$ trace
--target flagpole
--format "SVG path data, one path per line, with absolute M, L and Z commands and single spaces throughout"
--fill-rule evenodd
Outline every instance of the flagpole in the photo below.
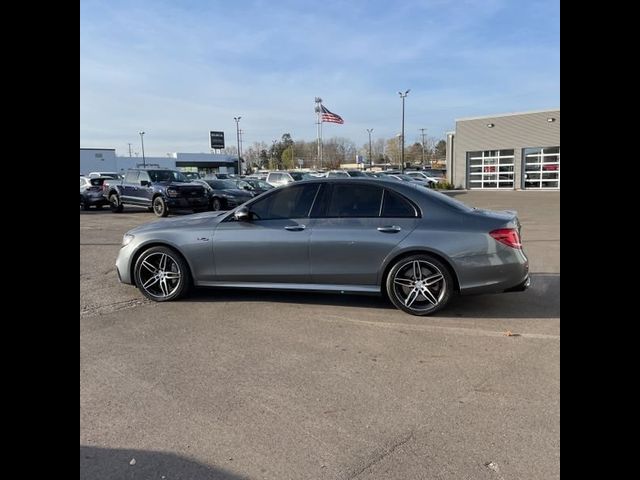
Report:
M 315 102 L 316 104 L 315 111 L 317 115 L 317 160 L 319 163 L 319 168 L 322 169 L 322 150 L 321 143 L 322 145 L 321 135 L 322 137 L 321 128 L 321 109 L 320 107 L 322 100 L 320 97 L 315 97 Z
M 322 117 L 320 120 L 320 161 L 321 169 L 323 166 L 323 147 L 322 128 Z

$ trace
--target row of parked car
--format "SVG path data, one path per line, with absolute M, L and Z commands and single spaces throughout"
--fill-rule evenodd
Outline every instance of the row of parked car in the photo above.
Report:
M 170 210 L 183 209 L 191 209 L 195 211 L 214 210 L 225 210 L 233 208 L 266 191 L 275 187 L 259 179 L 251 178 L 229 177 L 225 174 L 208 176 L 204 178 L 169 169 L 147 168 L 143 169 L 130 169 L 124 175 L 113 172 L 92 172 L 88 177 L 80 176 L 80 203 L 83 209 L 88 210 L 92 207 L 99 209 L 108 204 L 114 212 L 122 212 L 126 204 L 146 207 L 161 217 L 167 216 Z
M 335 178 L 364 177 L 384 178 L 402 181 L 415 182 L 431 188 L 434 188 L 437 183 L 445 181 L 444 170 L 431 169 L 429 170 L 424 170 L 406 171 L 404 174 L 397 170 L 391 170 L 376 172 L 357 170 L 333 170 L 321 173 L 317 172 L 283 171 L 270 172 L 266 174 L 256 176 L 256 178 L 261 178 L 271 185 L 279 186 L 305 179 L 310 179 L 318 177 Z
M 125 174 L 114 172 L 92 172 L 87 176 L 80 176 L 80 204 L 83 209 L 88 210 L 92 207 L 99 209 L 108 204 L 113 212 L 122 212 L 126 204 L 146 207 L 160 217 L 166 217 L 171 210 L 188 209 L 195 211 L 232 209 L 261 194 L 268 190 L 297 181 L 321 177 L 370 177 L 385 178 L 402 182 L 409 182 L 426 187 L 432 187 L 445 176 L 432 176 L 440 172 L 420 171 L 411 171 L 404 174 L 396 171 L 376 172 L 365 172 L 357 170 L 335 170 L 323 173 L 314 172 L 284 171 L 270 172 L 264 175 L 240 176 L 229 174 L 209 174 L 204 177 L 197 173 L 158 168 L 129 169 Z

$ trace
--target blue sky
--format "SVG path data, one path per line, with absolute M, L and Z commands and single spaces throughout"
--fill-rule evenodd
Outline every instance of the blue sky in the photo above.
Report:
M 316 138 L 314 98 L 319 95 L 328 109 L 344 117 L 344 125 L 324 123 L 323 135 L 351 138 L 359 147 L 369 140 L 366 128 L 374 128 L 372 138 L 389 138 L 400 132 L 402 103 L 397 91 L 411 89 L 405 101 L 405 132 L 407 143 L 420 140 L 419 128 L 426 128 L 429 136 L 439 138 L 454 128 L 456 118 L 559 107 L 559 1 L 489 0 L 406 0 L 402 1 L 362 0 L 283 1 L 203 0 L 147 1 L 81 0 L 80 31 L 80 146 L 87 148 L 116 148 L 118 155 L 128 155 L 128 142 L 139 152 L 139 130 L 145 130 L 145 153 L 162 157 L 168 152 L 208 152 L 209 130 L 224 130 L 227 145 L 235 145 L 235 116 L 240 115 L 245 149 L 257 140 L 269 143 L 287 132 L 294 138 L 310 141 Z

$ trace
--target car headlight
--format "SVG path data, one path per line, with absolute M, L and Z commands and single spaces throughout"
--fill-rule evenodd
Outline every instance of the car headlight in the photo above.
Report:
M 123 237 L 122 243 L 122 247 L 126 246 L 134 239 L 134 235 L 126 233 Z
M 175 189 L 171 188 L 167 188 L 166 191 L 167 196 L 170 197 L 177 197 L 178 195 L 178 191 Z

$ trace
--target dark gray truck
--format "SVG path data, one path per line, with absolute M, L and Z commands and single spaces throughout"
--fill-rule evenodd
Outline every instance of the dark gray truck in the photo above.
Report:
M 105 181 L 103 188 L 103 193 L 109 201 L 112 212 L 118 213 L 123 211 L 124 205 L 133 205 L 146 207 L 160 217 L 166 217 L 170 211 L 188 209 L 196 212 L 208 210 L 208 196 L 204 187 L 196 183 L 192 183 L 180 172 L 176 170 L 157 168 L 128 169 L 122 181 L 115 180 Z

